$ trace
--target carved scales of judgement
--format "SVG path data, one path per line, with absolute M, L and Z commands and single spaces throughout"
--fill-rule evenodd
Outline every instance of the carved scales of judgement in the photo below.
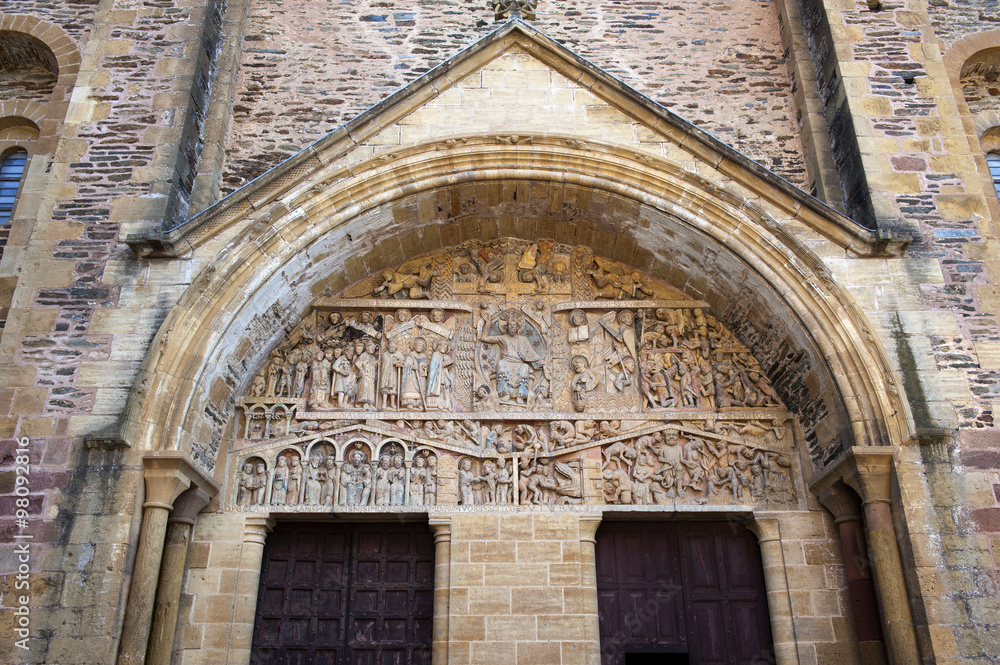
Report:
M 525 506 L 535 504 L 675 505 L 684 503 L 789 505 L 796 501 L 790 418 L 756 360 L 708 310 L 708 305 L 580 247 L 506 238 L 487 243 L 471 242 L 419 258 L 360 282 L 335 299 L 322 299 L 270 356 L 241 401 L 240 437 L 233 447 L 232 509 L 277 511 L 426 510 L 428 506 Z

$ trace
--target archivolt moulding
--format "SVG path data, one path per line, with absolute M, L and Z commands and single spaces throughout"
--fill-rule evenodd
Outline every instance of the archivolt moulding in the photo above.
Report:
M 328 167 L 288 188 L 281 200 L 256 201 L 254 218 L 208 220 L 188 240 L 192 254 L 207 253 L 198 235 L 214 236 L 223 228 L 242 224 L 242 230 L 196 280 L 169 314 L 144 364 L 118 437 L 141 449 L 183 449 L 210 434 L 202 422 L 206 414 L 244 386 L 223 378 L 218 370 L 245 339 L 246 331 L 266 317 L 272 322 L 260 341 L 268 348 L 286 326 L 295 323 L 318 294 L 332 295 L 327 276 L 344 268 L 332 248 L 370 232 L 369 239 L 401 235 L 402 228 L 392 228 L 391 215 L 373 225 L 379 210 L 395 201 L 463 183 L 526 181 L 554 183 L 609 193 L 634 202 L 649 213 L 642 221 L 648 229 L 622 228 L 655 253 L 666 257 L 672 250 L 658 233 L 668 226 L 699 234 L 724 253 L 736 257 L 772 291 L 826 364 L 850 429 L 848 445 L 894 445 L 911 439 L 912 426 L 883 352 L 853 300 L 837 285 L 820 260 L 765 210 L 755 193 L 735 184 L 722 185 L 661 159 L 574 139 L 534 138 L 515 142 L 498 137 L 468 137 L 443 144 L 424 145 L 380 155 L 350 167 Z M 807 215 L 811 214 L 786 198 L 785 207 L 769 201 L 776 214 Z M 258 367 L 267 348 L 260 348 L 250 364 Z M 367 265 L 370 272 L 388 265 Z

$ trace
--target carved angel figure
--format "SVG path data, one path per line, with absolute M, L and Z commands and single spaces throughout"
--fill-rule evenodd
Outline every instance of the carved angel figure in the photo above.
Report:
M 433 279 L 438 276 L 438 272 L 432 268 L 430 262 L 422 262 L 417 268 L 403 266 L 400 270 L 387 270 L 382 273 L 382 283 L 373 289 L 372 293 L 374 297 L 403 299 L 429 299 L 429 292 Z

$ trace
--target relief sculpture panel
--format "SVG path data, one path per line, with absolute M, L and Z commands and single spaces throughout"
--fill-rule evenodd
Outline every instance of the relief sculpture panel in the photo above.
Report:
M 418 511 L 447 504 L 466 509 L 540 505 L 658 506 L 683 504 L 790 505 L 797 502 L 793 423 L 758 361 L 712 314 L 708 304 L 586 249 L 543 240 L 534 243 L 508 238 L 485 243 L 474 241 L 413 260 L 357 283 L 338 297 L 322 299 L 268 356 L 238 403 L 237 439 L 231 447 L 231 509 L 280 511 Z

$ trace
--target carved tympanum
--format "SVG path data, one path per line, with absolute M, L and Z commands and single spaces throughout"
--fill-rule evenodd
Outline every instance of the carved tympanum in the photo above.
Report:
M 792 437 L 787 414 L 758 361 L 710 311 L 708 305 L 585 248 L 506 238 L 485 243 L 473 241 L 414 260 L 361 281 L 337 298 L 320 299 L 247 383 L 234 451 L 232 507 L 243 510 L 424 510 L 431 505 L 483 506 L 582 503 L 656 506 L 671 503 L 794 504 Z

